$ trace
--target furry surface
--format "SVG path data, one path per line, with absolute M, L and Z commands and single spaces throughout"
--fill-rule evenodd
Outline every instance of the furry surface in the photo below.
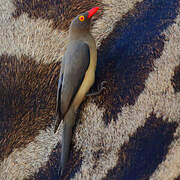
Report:
M 59 178 L 57 173 L 61 149 L 62 123 L 57 134 L 53 133 L 57 85 L 60 66 L 60 62 L 65 50 L 68 39 L 68 29 L 71 19 L 79 13 L 97 5 L 102 7 L 101 13 L 94 19 L 92 33 L 96 39 L 98 50 L 98 60 L 96 82 L 92 90 L 96 89 L 98 84 L 103 80 L 107 80 L 107 89 L 99 96 L 89 98 L 82 104 L 75 127 L 70 160 L 67 166 L 63 179 L 116 179 L 129 180 L 133 179 L 170 180 L 178 179 L 180 175 L 180 70 L 180 16 L 178 0 L 159 0 L 155 1 L 147 0 L 136 1 L 130 0 L 77 1 L 42 0 L 0 0 L 0 145 L 0 180 L 43 179 L 55 180 Z

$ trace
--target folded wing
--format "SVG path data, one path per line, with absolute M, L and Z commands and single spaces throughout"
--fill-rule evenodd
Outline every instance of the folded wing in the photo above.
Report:
M 90 61 L 90 53 L 89 46 L 85 43 L 82 41 L 73 41 L 67 48 L 67 49 L 63 58 L 62 66 L 58 86 L 57 98 L 56 111 L 57 115 L 55 129 L 55 133 L 61 121 L 62 120 L 68 110 L 68 109 L 72 102 L 84 78 L 86 72 L 88 68 Z

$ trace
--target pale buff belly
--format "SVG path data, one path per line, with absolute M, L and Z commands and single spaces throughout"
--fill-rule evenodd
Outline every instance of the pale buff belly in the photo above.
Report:
M 93 84 L 95 80 L 95 67 L 93 66 L 89 66 L 88 70 L 87 70 L 83 81 L 73 101 L 72 106 L 74 107 L 75 111 L 76 111 L 82 102 L 87 93 Z
M 92 86 L 95 80 L 95 74 L 97 59 L 97 53 L 96 46 L 95 42 L 93 38 L 89 38 L 89 40 L 83 39 L 83 41 L 87 43 L 89 45 L 90 51 L 90 63 L 85 75 L 82 83 L 73 101 L 71 106 L 73 107 L 75 111 L 78 109 L 84 98 L 88 92 L 89 90 Z

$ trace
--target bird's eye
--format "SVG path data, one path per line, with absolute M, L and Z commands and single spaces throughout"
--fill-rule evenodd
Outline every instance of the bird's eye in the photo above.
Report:
M 80 16 L 79 19 L 81 22 L 84 21 L 84 16 Z

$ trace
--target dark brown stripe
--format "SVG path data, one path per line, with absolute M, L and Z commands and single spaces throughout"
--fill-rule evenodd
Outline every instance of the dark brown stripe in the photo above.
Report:
M 176 66 L 174 71 L 174 75 L 171 81 L 173 86 L 176 93 L 179 92 L 180 92 L 180 65 Z
M 82 153 L 81 151 L 77 151 L 73 148 L 74 146 L 73 144 L 72 146 L 69 161 L 66 166 L 66 168 L 62 177 L 59 177 L 58 172 L 59 165 L 60 163 L 61 145 L 58 142 L 58 145 L 54 149 L 51 154 L 47 163 L 45 167 L 40 168 L 38 173 L 36 173 L 31 177 L 28 179 L 43 180 L 57 180 L 62 178 L 65 180 L 67 180 L 73 178 L 75 175 L 80 169 L 82 162 Z
M 157 1 L 145 0 L 144 1 L 136 4 L 133 9 L 123 16 L 121 20 L 117 22 L 113 31 L 102 43 L 98 53 L 98 60 L 96 82 L 95 87 L 102 81 L 107 80 L 107 90 L 104 91 L 101 96 L 95 97 L 94 100 L 99 107 L 105 107 L 104 120 L 107 125 L 112 119 L 117 119 L 117 114 L 121 111 L 121 107 L 128 104 L 133 106 L 138 97 L 144 89 L 145 85 L 145 81 L 152 70 L 154 61 L 161 56 L 164 46 L 165 37 L 161 33 L 171 25 L 176 17 L 177 16 L 178 0 L 161 0 Z
M 144 126 L 137 129 L 137 131 L 130 137 L 129 142 L 124 144 L 119 152 L 119 158 L 116 166 L 108 171 L 107 177 L 102 180 L 108 180 L 106 179 L 115 180 L 148 180 L 153 173 L 157 168 L 159 164 L 161 164 L 164 160 L 169 150 L 169 146 L 174 139 L 175 141 L 174 133 L 179 124 L 175 122 L 170 122 L 166 121 L 161 118 L 156 118 L 155 114 L 151 114 L 151 115 L 147 120 Z
M 103 153 L 103 151 L 104 150 L 100 149 L 99 150 L 93 153 L 94 160 L 95 160 L 93 168 L 94 169 L 98 166 L 99 160 L 99 158 L 100 160 Z
M 180 180 L 180 174 L 178 177 L 173 180 Z
M 14 56 L 4 55 L 0 57 L 0 95 L 0 138 L 0 159 L 1 161 L 11 153 L 16 148 L 23 147 L 31 142 L 38 135 L 39 131 L 47 128 L 52 122 L 54 114 L 55 109 L 56 95 L 57 84 L 59 73 L 60 63 L 52 63 L 48 65 L 38 64 L 32 59 L 24 56 L 18 59 Z
M 31 177 L 29 177 L 29 180 L 35 179 L 36 180 L 54 180 L 59 178 L 58 173 L 59 162 L 61 149 L 61 145 L 59 142 L 56 147 L 55 147 L 51 153 L 51 154 L 48 161 L 45 166 L 40 168 L 38 173 L 36 173 Z
M 21 14 L 26 13 L 27 13 L 29 17 L 34 19 L 41 18 L 48 20 L 53 20 L 53 25 L 52 23 L 53 28 L 56 28 L 62 30 L 67 30 L 71 22 L 72 18 L 76 17 L 77 15 L 90 9 L 95 6 L 99 6 L 102 8 L 103 6 L 101 2 L 101 0 L 14 0 L 14 4 L 16 8 L 15 13 L 14 11 L 13 16 L 14 18 L 18 18 Z M 98 16 L 100 16 L 100 14 L 98 11 Z

